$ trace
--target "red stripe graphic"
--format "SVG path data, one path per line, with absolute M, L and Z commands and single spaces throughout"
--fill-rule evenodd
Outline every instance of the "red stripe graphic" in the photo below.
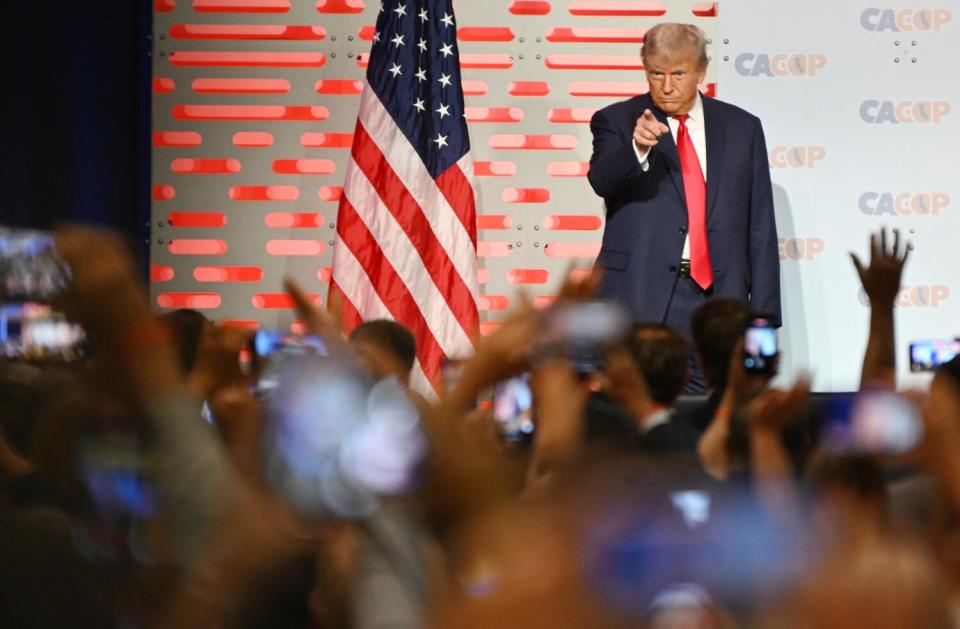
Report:
M 510 83 L 508 90 L 511 95 L 518 96 L 547 96 L 550 92 L 550 88 L 549 83 L 542 81 L 515 81 Z
M 329 116 L 329 110 L 322 106 L 247 105 L 176 105 L 172 111 L 174 118 L 181 120 L 264 120 L 287 121 L 325 121 Z
M 290 82 L 284 79 L 242 78 L 197 78 L 192 83 L 192 88 L 196 93 L 207 94 L 284 94 L 290 91 L 291 87 Z
M 349 133 L 329 133 L 307 132 L 301 135 L 301 144 L 307 148 L 337 148 L 346 149 L 351 148 L 353 141 L 353 134 Z
M 326 30 L 321 26 L 295 25 L 257 25 L 235 24 L 176 24 L 170 30 L 171 35 L 174 39 L 197 40 L 323 40 L 326 36 Z
M 214 309 L 219 308 L 222 302 L 221 297 L 216 293 L 184 292 L 168 292 L 159 294 L 157 298 L 157 305 L 163 308 L 170 309 Z
M 642 43 L 646 29 L 636 28 L 602 28 L 584 27 L 562 28 L 558 27 L 549 29 L 546 35 L 546 39 L 551 42 L 588 43 Z
M 263 273 L 262 269 L 255 267 L 223 266 L 199 266 L 194 269 L 193 274 L 194 279 L 198 282 L 207 282 L 214 283 L 227 282 L 231 283 L 242 282 L 257 282 L 261 281 L 263 277 Z
M 261 309 L 294 309 L 296 306 L 291 296 L 285 293 L 259 293 L 252 296 L 251 302 L 254 308 Z M 321 299 L 319 295 L 313 294 L 308 294 L 309 298 L 316 303 L 320 303 Z
M 509 216 L 501 214 L 493 214 L 489 215 L 479 215 L 477 221 L 478 229 L 483 230 L 504 230 L 512 227 L 512 220 Z
M 156 147 L 194 147 L 202 145 L 202 137 L 200 133 L 187 131 L 177 132 L 169 132 L 155 131 L 153 134 L 153 145 Z
M 517 173 L 517 167 L 514 162 L 506 161 L 479 161 L 474 163 L 474 175 L 477 177 L 501 177 L 512 176 Z
M 227 218 L 223 212 L 192 212 L 176 211 L 169 214 L 167 218 L 168 223 L 173 227 L 180 228 L 221 228 L 227 225 Z
M 667 10 L 666 3 L 660 2 L 625 1 L 579 0 L 570 3 L 568 8 L 571 15 L 594 16 L 663 16 Z
M 245 148 L 263 148 L 272 146 L 274 141 L 273 135 L 266 132 L 236 132 L 233 137 L 233 144 L 238 147 Z
M 266 251 L 269 255 L 276 256 L 319 256 L 323 254 L 326 249 L 325 243 L 318 240 L 270 240 L 265 247 Z
M 458 29 L 458 39 L 462 41 L 471 42 L 509 42 L 514 40 L 515 36 L 513 29 L 506 27 L 463 27 Z
M 514 0 L 509 7 L 510 14 L 519 15 L 546 15 L 550 13 L 551 9 L 550 2 L 539 0 Z
M 323 227 L 324 218 L 322 214 L 316 213 L 301 213 L 279 212 L 273 212 L 266 215 L 264 219 L 265 225 L 270 228 L 289 228 L 300 229 L 305 228 L 314 229 Z
M 316 4 L 316 10 L 321 13 L 338 14 L 349 14 L 362 13 L 365 7 L 363 0 L 318 0 Z
M 328 175 L 333 174 L 336 170 L 336 165 L 334 161 L 326 159 L 300 159 L 296 160 L 275 160 L 273 164 L 273 172 L 279 174 L 314 175 Z
M 302 52 L 264 52 L 242 51 L 176 51 L 169 56 L 170 63 L 176 66 L 238 67 L 323 67 L 327 61 L 324 53 Z
M 171 161 L 171 169 L 174 173 L 181 174 L 236 174 L 241 172 L 242 168 L 241 163 L 235 159 L 200 159 L 178 158 Z
M 229 198 L 236 201 L 296 201 L 299 197 L 300 193 L 299 188 L 292 186 L 235 186 L 230 188 L 229 193 Z
M 363 81 L 359 80 L 348 80 L 324 79 L 316 82 L 315 89 L 319 94 L 330 95 L 358 95 L 362 93 L 363 85 Z
M 193 7 L 195 12 L 227 12 L 250 13 L 287 13 L 291 8 L 290 0 L 194 0 Z

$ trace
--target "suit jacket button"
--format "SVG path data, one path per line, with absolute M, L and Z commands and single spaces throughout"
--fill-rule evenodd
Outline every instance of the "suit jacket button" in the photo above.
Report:
M 677 267 L 675 265 L 671 265 L 669 268 L 669 270 L 671 273 L 675 273 L 677 271 Z
M 680 226 L 679 231 L 681 234 L 685 234 L 687 232 L 687 228 L 685 227 L 681 227 Z
M 627 179 L 632 179 L 636 177 L 637 175 L 637 171 L 630 171 L 627 175 Z

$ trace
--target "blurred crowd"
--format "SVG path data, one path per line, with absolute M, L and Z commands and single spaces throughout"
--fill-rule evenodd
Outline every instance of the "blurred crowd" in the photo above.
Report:
M 806 377 L 783 389 L 771 387 L 779 354 L 763 369 L 751 368 L 744 336 L 757 314 L 739 300 L 711 299 L 694 314 L 692 339 L 660 324 L 619 324 L 615 309 L 593 300 L 598 274 L 572 275 L 546 309 L 523 299 L 492 333 L 477 340 L 474 354 L 449 361 L 434 391 L 410 390 L 418 350 L 411 332 L 393 321 L 370 321 L 344 336 L 336 303 L 322 309 L 291 279 L 286 283 L 303 329 L 292 335 L 215 324 L 194 310 L 152 313 L 132 258 L 116 236 L 73 227 L 57 233 L 56 248 L 71 270 L 71 282 L 55 305 L 86 330 L 86 358 L 69 362 L 1 359 L 0 373 L 0 627 L 298 627 L 323 629 L 504 628 L 747 628 L 955 627 L 960 617 L 960 358 L 939 366 L 927 390 L 897 392 L 894 304 L 910 249 L 897 232 L 873 234 L 868 255 L 852 264 L 870 300 L 870 332 L 856 395 L 812 395 Z M 707 382 L 706 396 L 682 396 L 693 354 Z

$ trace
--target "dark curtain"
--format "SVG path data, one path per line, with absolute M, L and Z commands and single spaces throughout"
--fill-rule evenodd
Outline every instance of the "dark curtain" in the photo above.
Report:
M 3 156 L 0 190 L 0 224 L 46 229 L 60 222 L 86 222 L 110 226 L 126 235 L 144 262 L 147 248 L 150 194 L 150 56 L 151 2 L 147 0 L 97 0 L 93 2 L 72 2 L 68 0 L 1 0 L 0 13 L 0 72 L 2 108 L 0 119 L 0 151 Z

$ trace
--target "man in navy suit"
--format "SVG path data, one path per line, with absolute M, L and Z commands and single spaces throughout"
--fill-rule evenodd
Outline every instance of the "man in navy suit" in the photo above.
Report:
M 694 25 L 660 24 L 645 34 L 643 59 L 650 92 L 597 111 L 591 122 L 593 145 L 589 180 L 595 192 L 605 200 L 607 222 L 597 263 L 605 271 L 599 295 L 626 303 L 638 322 L 662 322 L 689 335 L 692 311 L 712 296 L 740 298 L 777 322 L 781 322 L 779 255 L 766 144 L 759 119 L 739 108 L 700 94 L 697 86 L 704 81 L 708 62 L 705 34 Z M 687 392 L 702 390 L 702 377 L 693 361 L 693 380 Z

